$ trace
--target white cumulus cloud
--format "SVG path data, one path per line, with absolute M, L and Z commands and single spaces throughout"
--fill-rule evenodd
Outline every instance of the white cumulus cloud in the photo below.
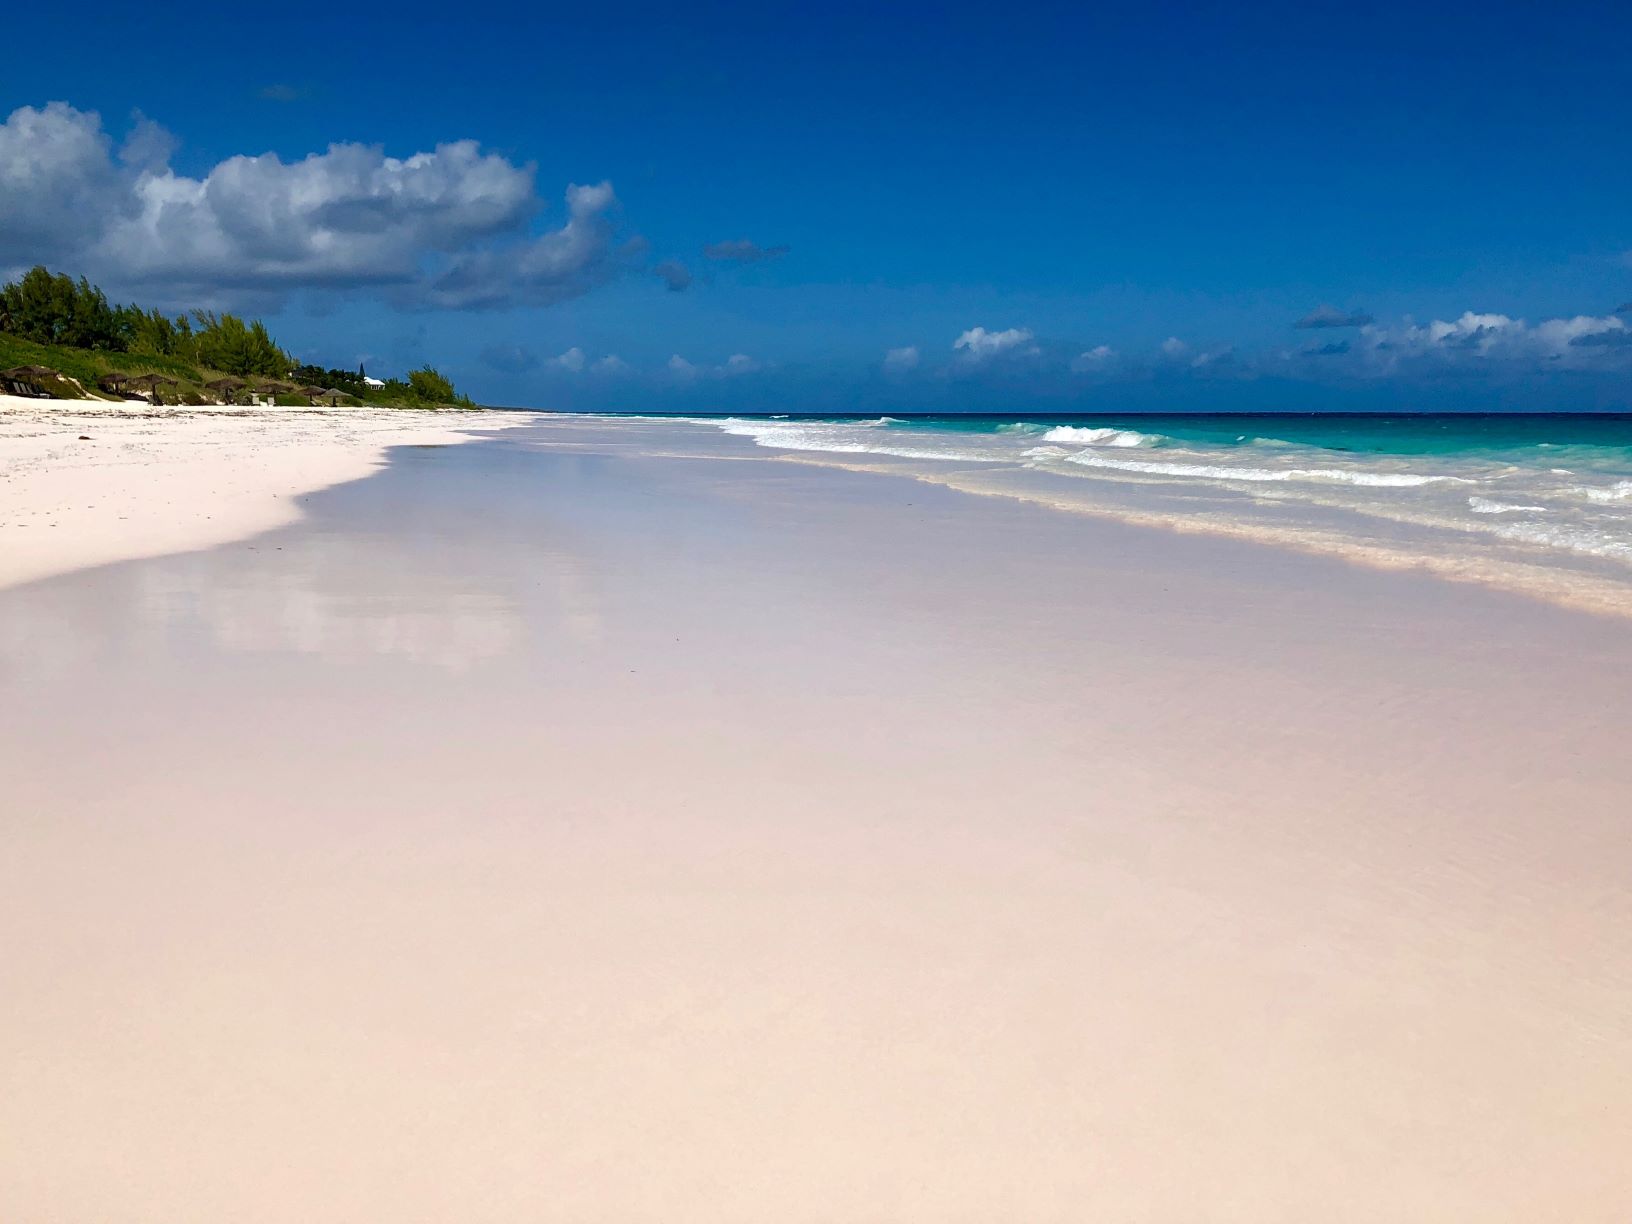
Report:
M 970 360 L 983 361 L 1003 355 L 1034 356 L 1040 351 L 1034 340 L 1034 334 L 1030 329 L 1012 328 L 994 332 L 978 326 L 963 332 L 953 343 L 954 351 L 960 351 Z
M 1592 368 L 1625 360 L 1632 349 L 1632 329 L 1617 315 L 1556 317 L 1533 323 L 1501 313 L 1466 311 L 1455 319 L 1362 328 L 1354 353 L 1364 368 L 1374 373 L 1390 373 L 1415 368 Z
M 666 367 L 673 376 L 683 381 L 688 381 L 699 378 L 727 378 L 754 373 L 765 369 L 764 364 L 747 354 L 739 353 L 731 355 L 724 363 L 709 365 L 698 365 L 677 354 L 671 356 Z
M 1114 359 L 1117 353 L 1109 345 L 1101 344 L 1079 354 L 1071 363 L 1071 368 L 1077 372 L 1088 372 L 1105 369 Z
M 267 291 L 388 286 L 409 305 L 475 306 L 550 302 L 581 293 L 615 272 L 618 260 L 609 213 L 617 206 L 611 184 L 573 185 L 566 192 L 567 216 L 561 224 L 533 234 L 532 221 L 544 206 L 534 187 L 535 169 L 483 151 L 475 140 L 454 141 L 398 159 L 377 146 L 342 142 L 288 163 L 274 153 L 228 157 L 198 177 L 178 173 L 168 165 L 174 141 L 159 125 L 139 120 L 118 154 L 98 115 L 56 101 L 42 108 L 19 107 L 0 126 L 0 267 L 51 261 L 125 287 L 152 286 L 184 295 L 196 290 Z
M 888 349 L 882 362 L 884 369 L 890 372 L 905 372 L 916 368 L 920 361 L 920 352 L 916 346 L 905 346 Z

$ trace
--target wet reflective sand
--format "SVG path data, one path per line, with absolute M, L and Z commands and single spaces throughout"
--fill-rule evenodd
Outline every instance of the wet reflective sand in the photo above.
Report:
M 208 552 L 130 563 L 0 592 L 0 935 L 8 984 L 0 997 L 0 1218 L 48 1222 L 993 1220 L 1621 1220 L 1632 1197 L 1632 753 L 1632 634 L 1624 624 L 1412 575 L 1369 572 L 1234 541 L 1173 537 L 885 477 L 786 464 L 731 439 L 560 423 L 461 447 L 401 450 L 380 475 L 315 496 L 301 524 Z

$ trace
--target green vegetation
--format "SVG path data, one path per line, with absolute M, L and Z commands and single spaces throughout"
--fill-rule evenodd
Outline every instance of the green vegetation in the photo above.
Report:
M 178 380 L 177 392 L 193 391 L 197 398 L 189 402 L 206 403 L 203 383 L 223 375 L 213 372 L 207 372 L 179 359 L 151 354 L 103 352 L 52 344 L 40 344 L 0 331 L 0 369 L 32 365 L 49 367 L 75 381 L 86 394 L 100 398 L 118 398 L 98 390 L 99 380 L 110 373 L 138 374 L 155 373 Z M 79 390 L 70 384 L 48 383 L 42 389 L 60 398 L 80 398 Z
M 302 385 L 313 385 L 340 391 L 361 403 L 383 406 L 430 407 L 449 406 L 472 408 L 476 406 L 469 397 L 458 393 L 447 378 L 428 365 L 412 372 L 406 382 L 395 379 L 385 380 L 382 388 L 367 385 L 365 370 L 349 371 L 301 364 L 290 372 L 289 379 Z
M 107 374 L 160 374 L 177 382 L 155 394 L 164 403 L 204 404 L 217 400 L 204 384 L 229 376 L 253 383 L 282 382 L 342 391 L 352 403 L 391 407 L 475 407 L 469 397 L 457 394 L 450 381 L 428 365 L 411 373 L 407 381 L 387 380 L 382 388 L 366 386 L 361 368 L 355 373 L 300 364 L 274 342 L 263 322 L 199 309 L 171 318 L 156 309 L 110 304 L 102 291 L 89 282 L 35 267 L 16 281 L 0 286 L 0 370 L 35 364 L 56 370 L 78 384 L 47 380 L 41 389 L 60 398 L 77 398 L 80 388 L 87 395 L 117 399 L 97 387 Z M 307 397 L 281 389 L 274 402 L 293 406 L 312 403 Z

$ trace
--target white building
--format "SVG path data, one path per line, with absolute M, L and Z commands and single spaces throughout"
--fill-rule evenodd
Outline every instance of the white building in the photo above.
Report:
M 385 382 L 370 376 L 364 375 L 363 380 L 365 387 L 372 389 L 383 389 L 385 386 Z

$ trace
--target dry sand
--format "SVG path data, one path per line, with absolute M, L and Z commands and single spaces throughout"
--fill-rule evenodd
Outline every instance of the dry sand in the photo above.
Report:
M 303 520 L 207 551 L 104 567 L 0 593 L 0 945 L 0 1218 L 38 1224 L 402 1224 L 1088 1221 L 1619 1224 L 1632 1208 L 1632 753 L 1632 653 L 1625 624 L 1425 578 L 1111 524 L 891 478 L 790 464 L 709 431 L 548 421 L 476 446 L 396 453 L 384 472 L 307 498 Z
M 517 423 L 518 414 L 352 409 L 247 408 L 155 409 L 142 404 L 45 400 L 0 396 L 0 588 L 107 562 L 210 546 L 295 521 L 301 495 L 369 473 L 392 445 L 446 445 L 469 439 L 471 430 L 502 428 Z

